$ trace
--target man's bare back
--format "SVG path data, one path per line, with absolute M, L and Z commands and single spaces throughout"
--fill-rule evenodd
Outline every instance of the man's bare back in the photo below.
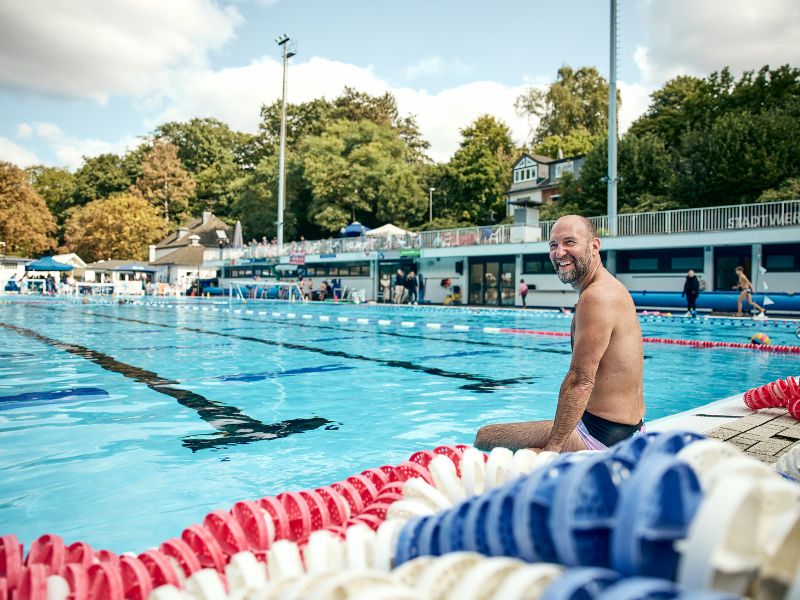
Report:
M 474 445 L 485 450 L 500 446 L 516 449 L 526 447 L 558 451 L 569 451 L 603 447 L 630 435 L 640 428 L 644 414 L 643 385 L 643 345 L 640 327 L 633 302 L 626 288 L 603 267 L 599 257 L 600 242 L 591 223 L 582 217 L 571 215 L 558 220 L 551 231 L 550 258 L 561 281 L 572 285 L 580 294 L 572 324 L 572 361 L 562 384 L 554 420 L 488 425 L 480 428 Z

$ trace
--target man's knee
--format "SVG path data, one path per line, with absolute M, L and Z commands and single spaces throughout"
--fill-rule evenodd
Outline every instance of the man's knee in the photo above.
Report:
M 483 451 L 489 451 L 497 445 L 496 442 L 499 431 L 498 425 L 493 425 L 491 424 L 480 427 L 477 432 L 474 444 L 475 447 Z

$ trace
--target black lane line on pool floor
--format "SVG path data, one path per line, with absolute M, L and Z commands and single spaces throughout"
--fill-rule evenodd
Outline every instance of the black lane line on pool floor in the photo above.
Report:
M 237 445 L 272 439 L 276 439 L 330 425 L 332 421 L 319 417 L 292 419 L 271 424 L 266 424 L 243 413 L 239 408 L 226 405 L 188 390 L 172 387 L 175 382 L 164 378 L 155 373 L 119 361 L 105 354 L 85 347 L 56 340 L 29 329 L 6 323 L 0 321 L 0 326 L 88 360 L 108 371 L 115 372 L 145 385 L 156 392 L 172 397 L 180 404 L 197 412 L 201 419 L 217 430 L 218 434 L 209 436 L 205 434 L 183 437 L 182 444 L 193 451 Z
M 171 325 L 131 318 L 105 314 L 92 311 L 81 311 L 86 313 L 105 318 L 191 332 L 236 339 L 296 350 L 310 352 L 347 359 L 369 362 L 393 368 L 401 368 L 412 371 L 423 372 L 430 375 L 467 380 L 475 383 L 462 385 L 460 389 L 482 393 L 490 393 L 506 386 L 536 379 L 533 376 L 500 380 L 468 373 L 448 371 L 433 367 L 426 367 L 407 361 L 374 358 L 366 356 L 287 342 L 282 342 L 255 337 L 177 325 Z

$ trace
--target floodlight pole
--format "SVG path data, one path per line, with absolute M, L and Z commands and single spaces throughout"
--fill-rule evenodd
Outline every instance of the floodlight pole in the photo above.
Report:
M 433 206 L 432 200 L 433 194 L 436 190 L 437 189 L 433 187 L 429 187 L 429 222 L 432 221 L 432 204 Z
M 617 127 L 616 83 L 617 75 L 617 0 L 610 0 L 610 68 L 608 114 L 608 145 L 607 206 L 608 232 L 612 237 L 617 235 Z
M 280 253 L 283 247 L 285 192 L 285 148 L 286 126 L 286 105 L 287 73 L 288 59 L 295 54 L 288 49 L 289 37 L 285 34 L 276 39 L 277 44 L 282 47 L 283 57 L 282 100 L 280 135 L 279 168 L 278 195 L 278 210 L 276 227 L 277 229 L 277 240 L 278 252 Z

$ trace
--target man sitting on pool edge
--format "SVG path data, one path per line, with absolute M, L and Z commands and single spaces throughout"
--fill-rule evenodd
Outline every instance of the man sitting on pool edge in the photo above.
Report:
M 603 449 L 631 436 L 642 428 L 645 409 L 643 395 L 643 344 L 641 330 L 632 298 L 625 287 L 603 267 L 600 257 L 600 242 L 593 224 L 582 216 L 570 215 L 559 218 L 553 227 L 550 238 L 550 259 L 560 280 L 571 285 L 579 293 L 571 328 L 572 358 L 570 366 L 561 386 L 554 420 L 485 425 L 479 429 L 474 443 L 477 448 L 487 451 L 495 447 L 505 447 L 513 450 L 528 448 L 560 452 Z

